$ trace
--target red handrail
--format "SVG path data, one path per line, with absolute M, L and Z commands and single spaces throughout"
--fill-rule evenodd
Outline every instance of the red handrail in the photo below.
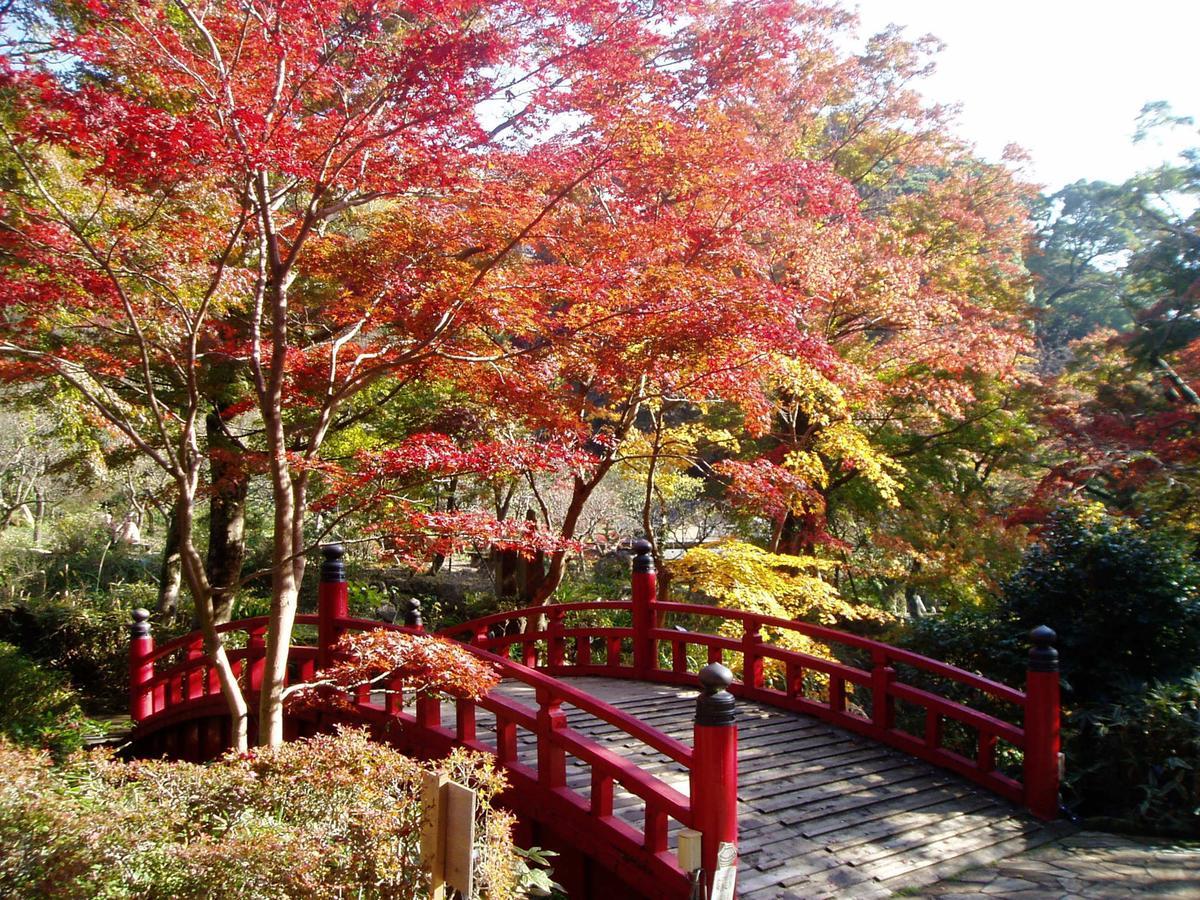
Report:
M 703 831 L 702 856 L 710 878 L 720 842 L 736 842 L 736 729 L 719 715 L 705 725 L 697 718 L 694 750 L 614 707 L 558 680 L 559 675 L 600 675 L 694 686 L 703 662 L 740 661 L 743 679 L 728 688 L 734 695 L 816 716 L 957 772 L 1049 819 L 1058 814 L 1058 674 L 1053 631 L 1035 629 L 1027 693 L 885 643 L 822 626 L 691 603 L 657 603 L 654 573 L 647 542 L 639 542 L 634 568 L 632 601 L 551 604 L 498 613 L 441 630 L 439 634 L 464 641 L 475 654 L 499 667 L 502 677 L 531 687 L 537 702 L 533 708 L 495 693 L 476 701 L 456 701 L 454 728 L 443 727 L 439 700 L 422 696 L 411 713 L 403 708 L 403 694 L 389 693 L 379 705 L 365 692 L 358 696 L 353 715 L 387 733 L 396 722 L 421 747 L 444 750 L 455 744 L 494 754 L 516 783 L 558 814 L 580 818 L 580 830 L 616 853 L 606 858 L 619 867 L 622 853 L 638 855 L 632 877 L 654 894 L 666 883 L 670 895 L 687 882 L 666 845 L 668 818 Z M 220 688 L 196 632 L 154 649 L 145 610 L 137 610 L 130 644 L 131 714 L 141 732 L 217 713 Z M 379 623 L 347 616 L 347 589 L 339 548 L 326 548 L 316 615 L 297 616 L 297 624 L 317 627 L 317 645 L 289 648 L 289 680 L 307 681 L 333 658 L 333 646 L 344 631 L 382 627 Z M 690 798 L 568 726 L 562 706 L 572 706 L 614 726 L 689 770 Z M 247 695 L 261 688 L 266 616 L 221 625 L 220 633 L 244 632 L 246 645 L 227 652 Z M 1010 711 L 1005 717 L 903 680 L 900 666 L 968 688 Z M 870 656 L 870 668 L 781 647 L 768 641 L 772 629 Z M 646 817 L 641 833 L 613 815 L 613 793 L 616 782 L 645 803 Z M 569 755 L 591 768 L 591 789 L 586 795 L 567 785 L 565 764 Z M 565 624 L 568 614 L 628 613 L 630 625 Z M 944 732 L 948 720 L 976 734 L 970 756 L 946 744 Z M 1004 772 L 998 747 L 1001 740 L 1024 754 L 1022 778 Z M 907 731 L 897 715 L 897 702 L 924 709 L 921 733 Z M 534 735 L 537 767 L 524 764 L 517 753 L 517 729 Z M 478 708 L 495 717 L 494 743 L 482 742 L 475 727 Z M 513 633 L 490 634 L 495 626 L 518 620 L 524 625 Z M 690 628 L 664 627 L 670 616 L 687 616 Z M 722 622 L 714 631 L 695 630 L 698 619 Z M 730 695 L 711 688 L 700 704 Z M 692 648 L 703 648 L 703 660 L 693 660 Z
M 532 707 L 495 692 L 478 700 L 456 700 L 453 727 L 442 725 L 441 702 L 435 697 L 421 697 L 406 711 L 402 692 L 390 691 L 379 704 L 369 694 L 356 697 L 355 713 L 345 719 L 385 726 L 399 722 L 409 733 L 408 742 L 425 749 L 457 745 L 495 755 L 521 790 L 538 789 L 583 820 L 616 856 L 641 854 L 641 864 L 663 888 L 663 897 L 685 894 L 687 878 L 667 846 L 668 823 L 672 818 L 688 829 L 697 825 L 691 798 L 567 724 L 563 707 L 573 707 L 615 727 L 690 772 L 694 766 L 692 748 L 612 706 L 549 675 L 473 645 L 468 651 L 497 667 L 503 679 L 530 687 L 536 700 Z M 135 683 L 133 701 L 136 725 L 142 735 L 219 711 L 220 688 L 206 656 L 197 653 L 202 637 L 197 631 L 157 648 L 143 646 L 136 666 L 149 668 L 151 675 Z M 263 616 L 221 625 L 220 634 L 246 633 L 248 646 L 227 651 L 248 694 L 258 689 L 251 676 L 265 655 L 265 647 L 252 641 L 268 624 Z M 613 815 L 614 794 L 617 784 L 642 801 L 646 813 L 641 831 Z M 331 626 L 337 632 L 382 628 L 412 630 L 354 617 L 299 616 L 298 624 Z M 321 647 L 293 646 L 288 656 L 304 680 L 312 680 Z M 591 770 L 590 789 L 583 792 L 567 784 L 567 757 L 579 760 Z M 537 763 L 532 767 L 519 759 L 517 737 L 520 728 L 534 737 Z M 479 708 L 494 716 L 494 740 L 482 741 L 475 726 Z M 198 731 L 190 740 L 209 743 Z
M 705 661 L 720 662 L 728 655 L 741 663 L 742 679 L 730 689 L 735 695 L 809 714 L 890 745 L 962 775 L 1012 801 L 1026 805 L 1042 818 L 1056 818 L 1059 773 L 1057 671 L 1029 671 L 1030 694 L 914 652 L 825 626 L 699 604 L 655 601 L 653 572 L 639 571 L 635 560 L 633 601 L 552 604 L 499 613 L 444 629 L 439 633 L 504 653 L 518 652 L 523 662 L 556 676 L 591 675 L 691 684 L 695 676 L 688 648 L 706 648 Z M 793 633 L 824 644 L 870 655 L 870 669 L 773 645 L 763 636 L 771 629 Z M 989 708 L 983 709 L 904 680 L 896 669 L 901 666 L 954 683 L 982 695 Z M 566 614 L 588 612 L 630 612 L 630 626 L 564 627 Z M 662 627 L 671 615 L 733 623 L 736 634 L 719 627 L 712 632 Z M 946 722 L 952 722 L 974 735 L 974 752 L 969 756 L 946 743 Z M 897 701 L 924 710 L 919 733 L 906 731 L 897 720 Z M 1020 777 L 1005 767 L 1000 741 L 1023 755 Z M 818 691 L 812 691 L 803 676 L 810 671 L 824 677 Z M 855 701 L 855 687 L 871 698 L 869 715 Z M 767 680 L 763 662 L 774 661 L 782 678 Z M 516 621 L 522 625 L 491 636 L 491 626 Z

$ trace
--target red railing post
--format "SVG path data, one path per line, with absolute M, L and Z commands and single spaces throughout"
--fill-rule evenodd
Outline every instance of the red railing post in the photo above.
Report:
M 129 665 L 130 687 L 130 713 L 132 721 L 136 723 L 150 716 L 153 712 L 153 697 L 149 686 L 154 677 L 154 664 L 149 658 L 154 649 L 154 643 L 149 622 L 150 612 L 143 608 L 137 608 L 132 611 L 130 631 Z
M 1055 631 L 1045 626 L 1039 626 L 1030 632 L 1031 647 L 1027 675 L 1025 718 L 1024 778 L 1025 804 L 1039 819 L 1050 820 L 1058 817 L 1060 737 L 1060 689 L 1058 653 L 1052 645 L 1056 638 Z
M 632 592 L 633 657 L 635 677 L 645 680 L 656 666 L 656 643 L 650 632 L 656 627 L 656 573 L 651 543 L 643 538 L 634 541 L 631 548 L 633 553 Z
M 318 595 L 318 668 L 326 668 L 332 661 L 332 649 L 339 639 L 341 631 L 339 621 L 348 616 L 348 588 L 343 557 L 345 553 L 342 545 L 334 543 L 321 546 L 323 561 L 321 568 Z
M 738 838 L 737 803 L 738 781 L 736 702 L 727 689 L 733 682 L 733 673 L 721 663 L 711 663 L 699 672 L 701 693 L 696 702 L 693 757 L 690 775 L 690 795 L 693 814 L 693 827 L 702 833 L 702 862 L 710 887 L 722 846 L 728 844 L 735 850 Z M 729 863 L 722 853 L 722 863 Z

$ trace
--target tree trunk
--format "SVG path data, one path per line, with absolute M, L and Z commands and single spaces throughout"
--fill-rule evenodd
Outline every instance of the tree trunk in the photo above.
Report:
M 178 613 L 178 605 L 183 573 L 180 547 L 178 503 L 172 506 L 167 525 L 164 547 L 161 561 L 157 607 L 159 615 L 166 619 L 174 619 Z
M 193 541 L 195 502 L 194 494 L 183 490 L 189 487 L 194 488 L 194 484 L 181 484 L 181 495 L 177 503 L 175 516 L 181 567 L 194 601 L 195 610 L 204 638 L 205 651 L 216 672 L 231 720 L 231 744 L 234 751 L 244 754 L 248 749 L 248 706 L 220 635 L 216 630 L 210 590 L 202 561 Z
M 574 478 L 572 494 L 560 530 L 560 537 L 567 540 L 574 538 L 578 523 L 587 501 L 616 461 L 614 457 L 608 457 L 599 462 L 591 477 L 585 481 L 578 476 Z M 531 605 L 546 603 L 561 583 L 565 572 L 566 549 L 557 549 L 550 554 L 548 567 L 534 595 Z
M 245 558 L 245 514 L 248 485 L 248 477 L 237 461 L 242 450 L 224 427 L 218 411 L 212 411 L 206 417 L 211 486 L 208 549 L 206 559 L 206 570 L 212 591 L 215 622 L 222 625 L 231 619 L 235 591 L 240 578 Z

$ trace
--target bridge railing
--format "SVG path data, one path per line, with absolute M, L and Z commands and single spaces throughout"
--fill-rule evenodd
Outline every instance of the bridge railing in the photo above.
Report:
M 1025 691 L 891 645 L 828 627 L 698 604 L 657 602 L 653 562 L 647 542 L 636 542 L 631 601 L 555 604 L 496 614 L 446 629 L 442 633 L 520 660 L 553 675 L 596 675 L 691 685 L 697 668 L 707 662 L 727 662 L 739 670 L 742 678 L 729 689 L 736 695 L 805 713 L 880 741 L 962 775 L 1048 820 L 1059 815 L 1059 684 L 1054 632 L 1047 628 L 1034 629 Z M 795 635 L 830 649 L 829 658 L 788 648 L 772 641 L 772 635 Z M 920 728 L 910 731 L 913 716 L 897 716 L 898 703 L 919 712 Z M 953 685 L 954 698 L 938 692 L 937 683 Z M 959 733 L 950 741 L 947 727 L 953 723 Z M 599 625 L 587 625 L 587 618 L 609 620 Z M 974 752 L 964 752 L 964 734 Z M 716 623 L 712 630 L 700 630 L 707 623 Z
M 624 874 L 650 896 L 686 895 L 686 876 L 668 845 L 670 821 L 700 832 L 706 869 L 713 870 L 720 842 L 736 840 L 736 729 L 732 716 L 731 673 L 719 666 L 708 667 L 700 678 L 704 689 L 696 705 L 694 748 L 543 672 L 471 642 L 469 651 L 495 666 L 506 683 L 523 687 L 533 703 L 514 698 L 512 689 L 448 703 L 434 695 L 405 692 L 403 681 L 392 681 L 381 691 L 360 690 L 352 712 L 336 720 L 369 725 L 378 738 L 422 755 L 440 756 L 456 745 L 492 754 L 508 774 L 516 801 L 552 810 L 556 821 L 571 820 L 572 832 L 608 852 L 610 868 L 633 867 Z M 211 727 L 223 709 L 220 685 L 197 632 L 155 648 L 146 610 L 135 610 L 130 650 L 131 714 L 137 729 L 135 737 L 165 732 L 167 753 L 193 759 L 212 758 L 222 749 L 229 730 Z M 340 546 L 325 547 L 316 615 L 297 616 L 299 631 L 313 635 L 316 643 L 289 648 L 288 683 L 311 683 L 323 667 L 338 658 L 335 646 L 344 633 L 385 628 L 414 632 L 422 629 L 351 617 Z M 572 728 L 566 715 L 573 708 L 607 724 L 673 762 L 688 785 L 686 792 Z M 230 661 L 251 706 L 262 684 L 267 618 L 257 617 L 220 625 Z M 644 808 L 639 828 L 617 815 L 618 807 L 631 802 Z

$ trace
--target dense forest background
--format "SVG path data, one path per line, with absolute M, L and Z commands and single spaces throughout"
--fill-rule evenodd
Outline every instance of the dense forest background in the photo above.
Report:
M 91 4 L 13 6 L 0 94 L 0 379 L 0 694 L 46 696 L 7 728 L 22 739 L 73 746 L 91 716 L 119 709 L 125 695 L 125 628 L 131 607 L 151 608 L 160 635 L 313 601 L 303 562 L 322 541 L 347 543 L 356 613 L 417 597 L 430 628 L 515 606 L 621 594 L 630 539 L 649 537 L 666 594 L 879 634 L 1001 680 L 1020 683 L 1028 629 L 1045 623 L 1058 631 L 1068 711 L 1068 802 L 1080 815 L 1148 830 L 1197 834 L 1200 800 L 1200 148 L 1123 184 L 1077 182 L 1049 195 L 1022 180 L 1020 155 L 988 163 L 955 135 L 953 115 L 919 95 L 936 45 L 888 32 L 858 41 L 846 12 L 797 4 L 715 6 L 666 41 L 662 25 L 586 24 L 536 34 L 558 68 L 495 86 L 412 59 L 404 101 L 427 117 L 421 126 L 375 119 L 345 100 L 354 128 L 381 130 L 369 162 L 347 150 L 344 182 L 314 168 L 336 93 L 315 76 L 295 89 L 325 94 L 279 114 L 293 140 L 230 153 L 167 54 L 133 60 L 127 23 L 111 30 Z M 441 36 L 440 53 L 467 56 L 493 37 L 517 72 L 531 54 L 482 30 Z M 256 135 L 271 93 L 251 88 L 270 68 L 255 69 L 233 130 Z M 175 14 L 144 27 L 164 49 L 201 53 Z M 1139 136 L 1196 125 L 1151 102 L 1138 122 Z M 277 175 L 265 188 L 239 174 L 248 157 Z M 653 77 L 628 62 L 662 39 Z M 603 54 L 572 44 L 582 32 L 612 36 Z M 494 28 L 532 28 L 509 4 Z M 451 87 L 467 97 L 453 109 L 429 98 Z M 738 56 L 732 34 L 768 50 Z M 301 57 L 313 33 L 288 35 Z

